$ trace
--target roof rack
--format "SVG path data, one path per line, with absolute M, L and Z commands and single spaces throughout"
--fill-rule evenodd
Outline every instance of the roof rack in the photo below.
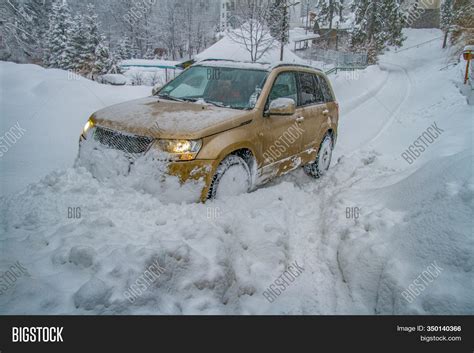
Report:
M 307 68 L 322 72 L 322 70 L 318 68 L 313 67 L 308 65 L 302 64 L 291 63 L 279 62 L 272 66 L 271 69 L 275 69 L 279 67 L 288 66 L 294 66 L 298 67 Z
M 237 63 L 253 64 L 267 66 L 269 67 L 266 69 L 270 71 L 279 67 L 289 66 L 293 66 L 315 70 L 320 72 L 324 72 L 321 69 L 307 65 L 288 62 L 278 62 L 274 64 L 273 64 L 266 62 L 259 62 L 241 61 L 229 59 L 212 58 L 208 58 L 196 62 L 196 64 L 212 61 L 219 61 Z
M 271 63 L 265 62 L 260 62 L 242 61 L 230 59 L 212 58 L 206 58 L 208 59 L 204 59 L 197 62 L 198 63 L 209 61 L 225 61 L 239 63 L 253 64 L 268 65 L 269 65 L 270 67 Z

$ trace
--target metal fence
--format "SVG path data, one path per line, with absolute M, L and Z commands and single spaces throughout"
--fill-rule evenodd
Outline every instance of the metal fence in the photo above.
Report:
M 305 56 L 308 60 L 309 59 L 316 61 L 321 61 L 326 63 L 330 63 L 337 67 L 348 67 L 352 66 L 357 67 L 366 67 L 368 64 L 368 57 L 367 53 L 344 52 L 333 50 L 326 50 L 315 48 L 313 48 L 307 52 Z

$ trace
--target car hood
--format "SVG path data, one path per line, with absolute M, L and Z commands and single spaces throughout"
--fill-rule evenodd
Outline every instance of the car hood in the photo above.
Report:
M 115 130 L 127 132 L 139 135 L 157 138 L 171 138 L 194 139 L 205 137 L 225 130 L 237 127 L 251 119 L 252 114 L 248 111 L 216 107 L 211 105 L 188 102 L 177 102 L 161 99 L 157 97 L 148 97 L 114 105 L 98 111 L 91 116 L 95 124 Z

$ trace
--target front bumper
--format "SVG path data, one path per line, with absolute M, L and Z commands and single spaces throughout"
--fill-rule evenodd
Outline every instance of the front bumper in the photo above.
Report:
M 118 185 L 131 187 L 148 192 L 172 201 L 200 201 L 204 202 L 207 198 L 209 187 L 218 164 L 216 160 L 170 161 L 165 159 L 162 153 L 153 148 L 141 154 L 130 154 L 103 145 L 92 139 L 81 138 L 79 145 L 79 154 L 75 165 L 86 168 L 95 178 L 109 183 L 114 182 Z

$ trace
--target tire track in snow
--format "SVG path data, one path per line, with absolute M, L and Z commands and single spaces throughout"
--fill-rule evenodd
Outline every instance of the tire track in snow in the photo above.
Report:
M 306 203 L 315 211 L 313 219 L 308 223 L 316 226 L 311 230 L 301 217 L 296 217 L 289 228 L 293 257 L 303 259 L 303 265 L 308 271 L 310 278 L 300 285 L 300 292 L 305 293 L 295 309 L 315 313 L 341 313 L 348 312 L 348 303 L 355 303 L 349 286 L 344 277 L 343 269 L 339 261 L 339 250 L 345 228 L 331 231 L 333 225 L 342 223 L 340 213 L 344 211 L 339 205 L 343 203 L 342 196 L 361 180 L 358 176 L 358 170 L 368 166 L 360 165 L 341 182 L 332 175 L 334 171 L 318 182 L 310 193 L 314 202 Z M 393 124 L 411 93 L 413 84 L 405 67 L 391 63 L 380 63 L 391 67 L 390 73 L 375 95 L 350 110 L 348 114 L 358 120 L 366 116 L 358 112 L 366 107 L 372 110 L 374 105 L 381 107 L 388 113 L 382 125 L 345 157 L 352 157 L 378 139 Z M 390 107 L 383 103 L 383 99 L 392 99 L 391 92 L 393 88 L 405 93 Z M 312 189 L 312 184 L 308 182 L 300 185 L 303 190 L 307 184 Z M 390 85 L 395 79 L 398 85 Z M 334 167 L 345 167 L 337 163 Z
M 355 108 L 349 111 L 348 115 L 340 117 L 340 127 L 339 136 L 343 136 L 346 132 L 352 136 L 362 136 L 360 138 L 342 145 L 342 149 L 335 148 L 335 154 L 334 158 L 337 160 L 342 156 L 351 157 L 357 152 L 368 146 L 376 140 L 392 125 L 411 93 L 413 84 L 407 70 L 402 66 L 396 64 L 385 62 L 380 63 L 384 65 L 393 66 L 386 82 L 377 93 Z M 388 113 L 388 115 L 381 126 L 371 131 L 366 122 L 362 119 L 367 115 L 363 113 L 372 114 L 378 110 L 377 107 Z M 392 89 L 398 87 L 397 91 L 404 92 L 403 96 L 399 99 L 391 109 L 382 100 L 382 98 L 392 98 L 396 95 L 390 94 Z M 398 82 L 396 85 L 388 83 L 400 79 L 401 73 L 404 78 L 404 82 Z M 340 137 L 339 146 L 345 141 Z M 369 136 L 366 136 L 367 132 L 369 132 Z

